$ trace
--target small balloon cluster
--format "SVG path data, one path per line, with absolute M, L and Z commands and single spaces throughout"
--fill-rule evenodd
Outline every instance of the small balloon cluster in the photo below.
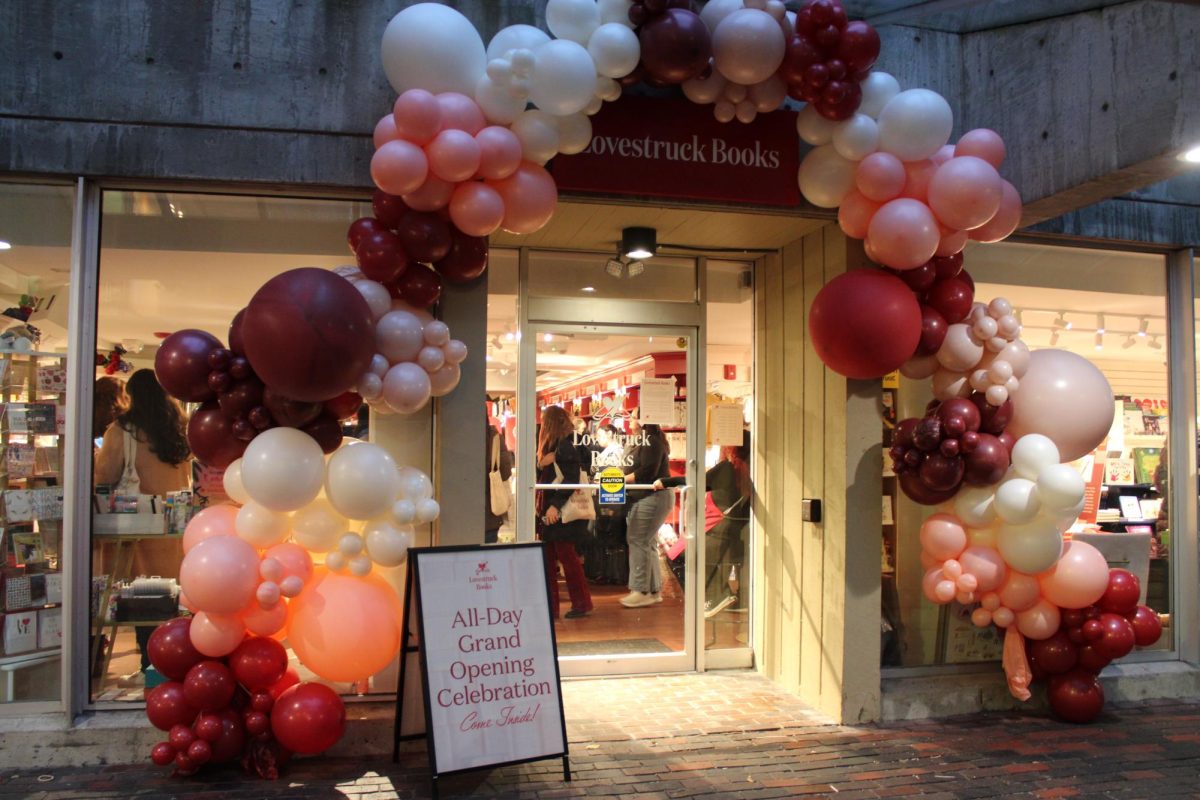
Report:
M 315 754 L 325 751 L 341 738 L 345 725 L 345 707 L 336 693 L 320 683 L 301 683 L 297 672 L 289 667 L 286 650 L 277 640 L 261 637 L 247 637 L 225 658 L 209 658 L 194 647 L 190 632 L 193 620 L 182 616 L 156 627 L 146 646 L 152 665 L 168 680 L 147 692 L 146 711 L 149 721 L 169 737 L 152 748 L 150 758 L 158 766 L 174 766 L 178 776 L 195 775 L 205 764 L 222 764 L 240 759 L 246 771 L 274 780 L 293 754 Z
M 862 20 L 848 21 L 845 9 L 838 0 L 810 0 L 797 11 L 794 25 L 795 33 L 789 39 L 781 73 L 788 84 L 789 94 L 796 99 L 809 103 L 823 118 L 836 121 L 848 120 L 858 110 L 862 101 L 860 82 L 866 78 L 879 55 L 881 46 L 879 35 L 872 26 Z
M 119 344 L 114 344 L 113 349 L 106 354 L 97 353 L 95 360 L 95 366 L 103 368 L 106 375 L 113 375 L 118 372 L 127 373 L 131 371 L 132 367 L 129 362 L 125 361 L 123 357 L 127 352 L 123 345 Z

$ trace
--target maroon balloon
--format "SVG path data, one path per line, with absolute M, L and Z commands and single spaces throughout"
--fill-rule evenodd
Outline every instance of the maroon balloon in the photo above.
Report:
M 852 117 L 861 104 L 862 95 L 860 86 L 853 81 L 833 80 L 822 90 L 820 98 L 813 104 L 816 109 L 824 118 L 836 121 L 846 120 Z
M 340 423 L 336 417 L 326 411 L 323 412 L 314 420 L 301 427 L 302 431 L 314 439 L 325 454 L 331 454 L 341 446 L 343 435 Z
M 268 690 L 262 690 L 254 693 L 251 699 L 251 709 L 265 713 L 269 713 L 274 705 L 275 700 Z
M 1011 420 L 1013 412 L 1012 402 L 1007 400 L 998 407 L 988 403 L 985 394 L 973 391 L 969 399 L 979 411 L 981 418 L 979 431 L 999 436 Z
M 1051 709 L 1059 717 L 1068 722 L 1083 724 L 1093 721 L 1101 712 L 1104 702 L 1104 692 L 1096 676 L 1086 671 L 1077 669 L 1051 679 L 1047 695 Z
M 405 253 L 411 261 L 433 263 L 445 258 L 452 246 L 451 224 L 436 213 L 410 211 L 403 215 L 397 228 L 397 235 Z
M 419 308 L 425 308 L 433 305 L 440 297 L 442 290 L 442 280 L 436 271 L 422 264 L 414 264 L 396 281 L 388 284 L 389 290 L 393 292 L 395 296 Z M 371 342 L 373 347 L 374 339 L 372 335 Z
M 822 60 L 822 54 L 809 40 L 798 34 L 794 34 L 789 37 L 783 62 L 779 69 L 779 75 L 789 84 L 797 84 L 803 82 L 805 70 L 810 66 Z
M 904 494 L 917 503 L 925 505 L 936 505 L 952 498 L 957 491 L 957 486 L 947 491 L 936 491 L 927 486 L 920 478 L 917 472 L 907 471 L 898 474 L 898 483 Z
M 220 714 L 222 732 L 219 738 L 213 743 L 212 763 L 218 764 L 227 762 L 241 757 L 245 746 L 245 733 L 240 714 L 232 709 L 224 709 Z
M 178 751 L 186 751 L 190 744 L 196 740 L 196 735 L 187 725 L 181 724 L 177 724 L 170 729 L 168 739 L 169 743 Z
M 221 662 L 214 660 L 205 660 L 190 669 L 183 682 L 185 697 L 190 705 L 204 712 L 216 712 L 227 706 L 232 699 L 236 688 L 233 672 Z
M 220 341 L 210 333 L 194 329 L 184 329 L 173 333 L 163 340 L 155 356 L 155 374 L 160 384 L 167 393 L 184 402 L 203 402 L 216 396 L 216 392 L 209 386 L 208 377 L 211 370 L 208 360 L 213 352 L 222 348 Z
M 197 739 L 191 743 L 187 750 L 187 755 L 190 761 L 198 766 L 202 766 L 210 761 L 213 753 L 212 746 L 210 743 L 201 739 Z
M 1004 445 L 999 438 L 989 434 L 980 433 L 976 446 L 965 457 L 965 468 L 964 481 L 971 486 L 989 486 L 1000 481 L 1009 468 L 1011 461 L 1010 451 Z
M 918 470 L 918 474 L 922 482 L 931 490 L 936 492 L 955 491 L 961 484 L 964 477 L 965 465 L 963 459 L 958 457 L 948 458 L 938 453 L 930 453 L 924 460 Z
M 954 324 L 962 321 L 970 311 L 974 300 L 974 293 L 972 288 L 960 278 L 947 278 L 938 280 L 928 292 L 926 296 L 926 303 L 940 312 L 949 324 Z
M 921 418 L 912 417 L 902 420 L 897 424 L 892 443 L 904 446 L 913 446 L 913 434 Z
M 347 242 L 352 253 L 356 251 L 363 238 L 367 235 L 378 231 L 386 229 L 383 223 L 372 217 L 364 217 L 356 220 L 349 226 L 347 236 Z
M 398 227 L 401 217 L 410 209 L 400 197 L 388 194 L 377 188 L 372 197 L 372 208 L 375 218 L 385 227 L 391 229 Z
M 937 279 L 936 270 L 930 261 L 914 269 L 894 271 L 914 292 L 922 293 L 931 288 Z
M 678 84 L 698 76 L 707 66 L 712 55 L 711 38 L 707 27 L 698 15 L 687 9 L 670 8 L 657 17 L 646 22 L 640 29 L 641 63 L 649 77 L 668 84 Z
M 1130 622 L 1123 616 L 1112 613 L 1103 613 L 1098 621 L 1102 628 L 1102 636 L 1096 641 L 1096 646 L 1102 654 L 1113 660 L 1121 658 L 1130 653 L 1136 642 L 1135 632 Z
M 158 626 L 151 635 L 147 644 L 147 653 L 152 665 L 165 677 L 173 681 L 182 681 L 190 669 L 206 658 L 191 644 L 190 631 L 191 618 L 180 617 L 168 621 Z
M 1078 658 L 1077 646 L 1072 643 L 1064 631 L 1060 630 L 1047 639 L 1029 641 L 1029 657 L 1031 665 L 1035 665 L 1045 675 L 1056 675 L 1065 673 L 1075 668 Z
M 962 272 L 963 264 L 963 254 L 961 252 L 948 256 L 934 256 L 930 263 L 935 270 L 937 279 L 942 279 L 956 277 Z
M 235 355 L 244 357 L 245 353 L 244 344 L 244 340 L 242 336 L 242 325 L 245 313 L 245 307 L 236 314 L 231 323 L 228 337 L 229 341 L 229 345 L 228 349 Z
M 229 664 L 238 682 L 250 692 L 265 691 L 285 674 L 288 664 L 287 652 L 279 642 L 267 637 L 251 637 L 242 642 L 229 657 Z
M 1016 441 L 1015 437 L 1006 431 L 996 436 L 1009 453 L 1011 459 L 1011 454 Z
M 399 237 L 390 230 L 382 230 L 364 235 L 356 252 L 357 264 L 366 278 L 379 282 L 395 280 L 407 268 L 408 263 L 404 248 Z
M 954 417 L 962 419 L 968 431 L 979 431 L 981 422 L 981 416 L 977 407 L 968 399 L 956 397 L 941 402 L 936 413 L 944 424 Z
M 453 228 L 452 233 L 452 243 L 449 253 L 433 266 L 447 282 L 454 284 L 468 283 L 483 275 L 488 265 L 488 238 L 469 236 Z
M 233 433 L 232 424 L 223 414 L 216 402 L 209 402 L 201 406 L 192 416 L 188 423 L 187 438 L 189 446 L 195 456 L 203 465 L 216 468 L 223 468 L 242 456 L 246 446 L 246 442 L 238 440 Z
M 922 320 L 921 325 L 921 337 L 915 352 L 915 356 L 926 356 L 936 353 L 944 341 L 948 327 L 944 318 L 938 311 L 927 305 L 921 305 Z
M 1104 594 L 1097 604 L 1104 611 L 1125 616 L 1133 613 L 1137 607 L 1140 596 L 1140 585 L 1137 577 L 1131 572 L 1124 569 L 1114 568 L 1109 571 L 1108 585 Z
M 262 383 L 257 377 L 253 375 L 242 380 L 234 382 L 227 391 L 221 393 L 218 397 L 218 404 L 222 413 L 231 421 L 247 417 L 252 409 L 263 404 L 264 387 Z
M 1070 639 L 1077 644 L 1078 658 L 1077 668 L 1098 675 L 1112 660 L 1093 642 L 1088 642 L 1084 637 L 1072 635 L 1069 631 Z M 1077 638 L 1083 638 L 1082 642 L 1075 642 Z M 1079 632 L 1079 629 L 1072 629 Z
M 958 273 L 957 278 L 967 284 L 973 294 L 975 290 L 975 283 L 971 275 L 964 269 Z
M 243 718 L 246 733 L 255 737 L 260 736 L 269 732 L 271 725 L 270 720 L 267 714 L 259 711 L 252 710 L 244 713 Z
M 168 742 L 159 742 L 152 748 L 151 755 L 151 759 L 153 763 L 159 766 L 167 766 L 174 762 L 177 752 L 173 746 Z
M 323 403 L 299 401 L 286 397 L 268 388 L 262 394 L 262 402 L 278 425 L 288 427 L 301 427 L 316 419 L 323 409 Z
M 176 725 L 191 725 L 199 711 L 191 706 L 185 697 L 183 684 L 176 681 L 168 681 L 153 688 L 146 694 L 146 713 L 149 720 L 156 728 L 168 732 Z
M 324 403 L 324 410 L 338 420 L 347 419 L 357 414 L 363 403 L 362 397 L 355 392 L 350 391 L 342 394 Z
M 203 713 L 196 720 L 193 726 L 194 733 L 201 739 L 210 743 L 217 741 L 221 736 L 223 730 L 221 718 L 218 713 Z
M 844 61 L 851 72 L 859 72 L 871 68 L 879 56 L 881 44 L 879 35 L 871 25 L 861 20 L 855 20 L 845 25 L 841 32 L 836 51 L 840 60 Z
M 210 352 L 208 359 L 208 363 L 211 369 L 217 371 L 227 370 L 233 355 L 229 349 L 225 348 L 220 348 Z
M 326 750 L 339 740 L 345 728 L 345 709 L 342 701 L 335 692 L 322 684 L 302 683 L 287 690 L 278 698 L 271 714 L 271 730 L 280 745 L 292 751 L 303 754 L 315 754 Z
M 912 433 L 912 440 L 915 447 L 920 450 L 927 452 L 932 452 L 939 446 L 943 436 L 941 419 L 934 417 L 924 417 L 919 419 Z
M 1132 614 L 1127 616 L 1135 635 L 1135 644 L 1139 647 L 1148 647 L 1156 643 L 1160 637 L 1162 630 L 1161 622 L 1156 612 L 1152 609 L 1144 605 L 1138 605 Z
M 280 274 L 263 285 L 254 296 L 247 307 L 243 325 L 247 356 L 257 375 L 271 389 L 296 400 L 321 402 L 336 396 L 355 384 L 368 367 L 374 352 L 374 321 L 366 301 L 350 282 L 332 272 L 316 268 L 300 268 Z

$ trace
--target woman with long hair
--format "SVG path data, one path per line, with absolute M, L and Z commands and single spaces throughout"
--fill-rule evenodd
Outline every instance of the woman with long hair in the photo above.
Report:
M 673 507 L 673 499 L 670 493 L 645 490 L 627 490 L 626 538 L 629 549 L 629 594 L 619 600 L 622 605 L 631 609 L 661 602 L 662 575 L 658 557 L 657 534 Z M 632 484 L 652 484 L 657 480 L 669 478 L 669 449 L 665 434 L 657 424 L 641 424 L 637 413 L 630 417 L 630 429 L 634 443 L 630 452 L 633 470 L 626 474 L 626 482 Z
M 125 469 L 125 454 L 127 449 L 135 449 L 134 465 L 140 482 L 140 493 L 146 495 L 160 495 L 189 488 L 191 472 L 191 455 L 186 436 L 186 417 L 179 402 L 167 395 L 158 382 L 153 370 L 143 369 L 133 373 L 125 387 L 130 399 L 129 407 L 112 422 L 104 433 L 103 443 L 96 457 L 95 480 L 96 484 L 117 484 Z M 126 435 L 133 438 L 137 448 L 126 448 Z
M 562 516 L 574 490 L 542 490 L 538 497 L 539 533 L 547 552 L 546 566 L 554 619 L 558 619 L 559 597 L 557 585 L 557 565 L 561 563 L 572 607 L 564 616 L 569 619 L 587 616 L 594 607 L 583 568 L 575 546 L 587 534 L 588 520 L 562 521 Z M 574 426 L 567 412 L 561 407 L 552 405 L 543 409 L 537 448 L 538 484 L 560 483 L 574 484 L 579 482 L 581 466 L 578 450 L 573 441 Z
M 123 381 L 111 376 L 102 376 L 95 381 L 93 397 L 93 421 L 92 434 L 93 438 L 103 437 L 109 425 L 120 415 L 127 411 L 129 404 L 129 399 Z

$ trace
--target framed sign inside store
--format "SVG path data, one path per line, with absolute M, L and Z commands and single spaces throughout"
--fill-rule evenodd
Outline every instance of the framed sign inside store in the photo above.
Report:
M 400 740 L 426 737 L 434 797 L 440 776 L 483 768 L 561 757 L 566 781 L 570 775 L 555 634 L 545 573 L 544 550 L 540 544 L 414 548 L 410 552 L 405 594 L 402 656 L 397 701 L 394 760 L 398 760 Z M 414 708 L 415 700 L 422 703 L 424 714 Z

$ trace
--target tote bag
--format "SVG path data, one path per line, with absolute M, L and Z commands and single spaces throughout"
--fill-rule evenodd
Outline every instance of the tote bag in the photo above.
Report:
M 491 462 L 489 474 L 490 502 L 492 514 L 498 517 L 505 515 L 511 507 L 512 499 L 511 490 L 507 481 L 502 478 L 500 467 L 499 436 L 493 438 L 491 453 Z
M 126 505 L 131 497 L 135 504 L 135 510 L 140 513 L 157 513 L 154 496 L 141 494 L 140 479 L 136 470 L 137 441 L 131 432 L 122 429 L 124 466 L 122 474 L 118 482 L 113 489 L 113 498 L 125 498 Z
M 580 520 L 596 520 L 596 508 L 593 502 L 591 492 L 583 489 L 577 489 L 572 493 L 568 502 L 562 509 L 562 522 L 568 523 Z M 579 484 L 585 484 L 591 482 L 587 472 L 581 469 L 579 475 Z

